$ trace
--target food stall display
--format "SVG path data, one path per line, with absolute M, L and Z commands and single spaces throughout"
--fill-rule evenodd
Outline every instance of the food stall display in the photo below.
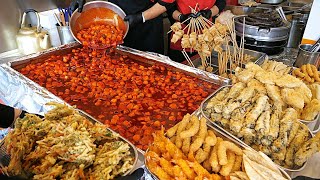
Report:
M 269 158 L 264 155 L 259 154 L 250 148 L 246 148 L 238 143 L 230 141 L 226 135 L 206 124 L 206 118 L 194 115 L 186 114 L 181 122 L 171 128 L 164 134 L 164 129 L 157 131 L 154 135 L 154 141 L 145 154 L 146 165 L 150 172 L 157 178 L 161 180 L 164 179 L 220 179 L 228 178 L 233 179 L 255 179 L 259 178 L 264 179 L 289 179 L 288 175 L 279 169 Z
M 219 126 L 228 131 L 236 138 L 238 138 L 255 149 L 263 152 L 273 159 L 278 164 L 289 169 L 299 169 L 310 156 L 317 151 L 319 134 L 313 138 L 306 125 L 300 123 L 298 119 L 308 119 L 313 120 L 320 111 L 318 108 L 319 99 L 313 96 L 311 90 L 300 80 L 288 74 L 283 75 L 274 71 L 266 71 L 259 66 L 249 62 L 243 70 L 238 69 L 235 74 L 234 85 L 231 87 L 224 87 L 220 89 L 206 100 L 203 104 L 203 111 L 204 115 Z
M 210 83 L 191 76 L 187 75 L 182 71 L 177 71 L 159 63 L 149 63 L 135 60 L 112 50 L 107 54 L 103 51 L 94 50 L 82 48 L 76 48 L 65 55 L 55 55 L 48 58 L 44 58 L 41 62 L 34 61 L 22 68 L 18 69 L 21 73 L 72 105 L 77 105 L 77 108 L 82 109 L 124 136 L 140 148 L 145 150 L 148 144 L 152 142 L 152 132 L 162 126 L 169 128 L 181 120 L 184 113 L 191 113 L 198 108 L 203 99 L 204 99 L 220 85 Z
M 47 103 L 56 107 L 51 110 L 42 118 L 32 114 L 28 114 L 22 119 L 18 118 L 15 122 L 15 127 L 13 131 L 10 131 L 1 146 L 1 157 L 2 171 L 11 176 L 18 176 L 22 178 L 43 179 L 53 179 L 57 178 L 64 179 L 113 179 L 116 177 L 130 173 L 133 169 L 137 160 L 137 151 L 133 145 L 114 132 L 108 129 L 106 125 L 92 122 L 71 107 L 62 104 L 52 103 Z M 4 152 L 7 155 L 3 156 Z

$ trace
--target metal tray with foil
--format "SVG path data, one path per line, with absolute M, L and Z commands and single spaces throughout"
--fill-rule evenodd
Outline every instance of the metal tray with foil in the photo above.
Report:
M 244 49 L 244 54 L 252 56 L 252 60 L 249 62 L 253 62 L 256 64 L 261 65 L 264 61 L 266 57 L 266 54 L 264 53 L 251 50 L 247 49 Z M 214 74 L 218 74 L 218 66 L 219 68 L 218 61 L 218 53 L 215 51 L 212 52 L 211 60 L 211 64 L 209 63 L 208 63 L 210 67 L 214 68 L 213 69 L 212 73 Z M 198 57 L 194 59 L 192 59 L 193 65 L 197 68 L 202 65 L 201 63 L 201 59 L 202 58 Z M 231 54 L 233 51 L 233 46 L 229 46 L 230 48 Z M 226 46 L 223 46 L 223 50 L 225 51 L 226 50 Z M 227 70 L 230 71 L 230 69 Z
M 231 137 L 240 143 L 245 145 L 247 146 L 249 146 L 245 143 L 235 135 L 232 134 L 232 133 L 225 129 L 217 123 L 213 121 L 212 120 L 211 118 L 207 116 L 207 115 L 204 111 L 204 110 L 208 103 L 211 99 L 213 97 L 219 92 L 223 89 L 227 87 L 231 87 L 230 85 L 228 86 L 223 86 L 218 89 L 204 100 L 201 105 L 200 107 L 201 113 L 207 120 L 207 122 L 208 122 L 218 129 L 226 134 L 230 137 Z M 306 161 L 302 166 L 293 168 L 291 169 L 283 167 L 279 165 L 278 166 L 282 168 L 284 170 L 291 172 L 298 172 L 304 169 L 307 163 Z M 309 128 L 309 136 L 310 138 L 313 137 L 313 133 L 312 133 Z M 301 121 L 298 122 L 302 123 Z
M 228 141 L 235 143 L 237 145 L 243 149 L 248 148 L 256 152 L 257 153 L 256 151 L 249 146 L 245 144 L 238 141 L 229 135 L 224 130 L 220 130 L 220 129 L 213 126 L 210 123 L 207 123 L 208 130 L 212 130 L 214 132 L 216 136 Z M 156 176 L 156 175 L 152 173 L 148 167 L 146 161 L 146 157 L 144 162 L 145 166 L 145 167 L 148 173 L 150 173 L 153 179 L 158 180 L 160 179 Z M 202 117 L 203 115 L 200 108 L 193 113 L 193 115 L 195 115 L 198 117 Z M 283 169 L 279 168 L 278 168 L 282 174 L 286 179 L 291 179 L 290 177 Z M 206 121 L 208 122 L 208 120 Z

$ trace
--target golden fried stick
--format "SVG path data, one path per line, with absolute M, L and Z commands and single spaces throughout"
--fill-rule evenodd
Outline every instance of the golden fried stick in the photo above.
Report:
M 310 64 L 307 64 L 306 67 L 307 72 L 310 77 L 314 77 L 314 74 Z
M 183 120 L 179 123 L 178 128 L 176 134 L 177 132 L 177 136 L 175 141 L 175 145 L 179 148 L 183 147 L 182 146 L 182 139 L 180 135 L 181 132 L 184 131 L 188 124 L 190 120 L 190 114 L 186 114 L 183 118 Z
M 187 180 L 188 179 L 186 175 L 185 175 L 180 167 L 181 166 L 175 165 L 174 164 L 173 169 L 174 177 L 180 180 L 180 179 L 183 180 Z
M 217 142 L 215 146 L 214 146 L 212 151 L 211 152 L 209 160 L 210 164 L 212 168 L 212 171 L 216 172 L 217 173 L 218 173 L 221 167 L 219 164 L 218 153 L 217 154 L 219 144 L 223 141 L 223 139 L 219 137 L 217 138 Z
M 187 161 L 183 159 L 179 158 L 177 159 L 173 159 L 172 161 L 173 163 L 179 165 L 177 166 L 181 166 L 180 167 L 184 173 L 188 178 L 189 179 L 194 179 L 196 176 L 195 171 L 191 168 L 190 167 Z
M 220 141 L 218 148 L 218 152 L 217 150 L 218 154 L 219 164 L 222 165 L 226 165 L 228 163 L 227 156 L 227 151 L 230 151 L 235 153 L 236 155 L 241 156 L 243 154 L 241 149 L 238 146 L 231 142 L 227 141 L 222 141 L 221 143 Z
M 163 158 L 160 158 L 159 163 L 160 161 L 160 165 L 165 172 L 169 175 L 173 177 L 175 176 L 174 172 L 171 170 L 173 170 L 173 166 L 170 162 Z
M 196 162 L 191 162 L 187 161 L 190 167 L 192 167 L 194 171 L 195 171 L 198 176 L 204 176 L 209 177 L 210 175 L 210 173 L 198 163 Z
M 240 171 L 240 170 L 242 163 L 242 156 L 236 156 L 234 164 L 232 168 L 232 171 L 230 172 Z
M 312 65 L 311 66 L 314 76 L 313 76 L 316 81 L 319 82 L 320 82 L 320 79 L 318 71 L 316 67 L 317 66 Z
M 167 130 L 166 135 L 166 136 L 170 138 L 174 136 L 175 135 L 181 121 L 174 126 Z
M 222 167 L 219 172 L 220 174 L 224 176 L 228 176 L 231 172 L 235 162 L 236 157 L 234 153 L 230 151 L 227 151 L 227 164 L 222 166 Z
M 198 117 L 194 116 L 191 116 L 191 119 L 192 125 L 189 129 L 185 130 L 180 133 L 180 138 L 183 139 L 194 136 L 199 130 L 199 125 L 200 123 Z
M 312 79 L 309 75 L 307 71 L 307 69 L 306 65 L 304 65 L 301 67 L 302 73 L 306 74 L 305 75 L 304 79 L 308 82 L 312 83 Z
M 172 178 L 158 165 L 160 158 L 156 153 L 152 151 L 148 151 L 145 155 L 146 159 L 146 164 L 152 173 L 154 173 L 159 179 L 168 180 Z
M 197 151 L 202 145 L 205 139 L 207 131 L 206 119 L 203 116 L 200 120 L 200 126 L 199 131 L 194 142 L 192 142 L 191 146 L 190 144 L 190 148 L 189 153 L 193 153 Z

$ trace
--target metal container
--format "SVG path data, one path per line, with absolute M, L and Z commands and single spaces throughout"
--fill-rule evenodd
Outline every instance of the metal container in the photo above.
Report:
M 283 2 L 283 0 L 260 0 L 259 2 L 261 3 L 274 5 L 279 4 Z
M 304 14 L 293 14 L 292 17 L 291 24 L 291 28 L 289 33 L 288 44 L 287 42 L 287 47 L 292 48 L 297 48 L 299 45 L 302 39 L 302 38 L 305 28 L 307 20 Z
M 219 92 L 223 89 L 227 87 L 231 87 L 231 85 L 227 86 L 225 86 L 221 87 L 209 96 L 202 102 L 201 107 L 200 105 L 202 115 L 207 119 L 207 123 L 208 122 L 218 129 L 239 142 L 242 144 L 249 145 L 246 144 L 236 136 L 234 135 L 230 132 L 226 130 L 218 124 L 216 122 L 212 121 L 210 117 L 208 117 L 204 111 L 205 108 L 212 97 L 213 97 Z M 306 161 L 301 167 L 297 167 L 293 169 L 289 169 L 281 166 L 280 167 L 284 170 L 292 172 L 298 172 L 304 169 L 307 163 Z M 309 129 L 310 134 L 309 138 L 313 137 L 313 135 L 311 131 Z M 300 123 L 302 123 L 301 121 Z
M 86 3 L 83 7 L 83 11 L 80 14 L 76 9 L 73 13 L 70 20 L 70 24 L 72 36 L 80 43 L 81 43 L 77 38 L 76 36 L 77 32 L 84 28 L 88 28 L 90 25 L 95 23 L 114 24 L 116 25 L 118 22 L 118 27 L 123 30 L 124 34 L 124 38 L 128 32 L 129 28 L 129 23 L 123 20 L 126 15 L 124 11 L 118 6 L 110 2 L 102 1 L 94 1 Z M 108 10 L 106 11 L 100 11 L 99 8 L 106 9 Z
M 247 49 L 244 49 L 244 54 L 252 56 L 253 58 L 251 62 L 254 62 L 255 64 L 259 64 L 259 65 L 263 63 L 265 59 L 266 55 L 265 53 L 260 52 Z M 219 66 L 218 63 L 218 53 L 215 51 L 212 52 L 211 60 L 211 64 L 208 63 L 210 67 L 213 67 L 215 71 L 211 72 L 216 74 L 216 70 L 217 71 Z M 201 66 L 201 59 L 202 58 L 198 57 L 193 60 L 192 61 L 196 68 L 197 67 Z M 233 46 L 229 46 L 232 55 L 233 50 Z M 226 50 L 226 46 L 223 46 L 222 49 L 225 50 Z M 230 70 L 229 68 L 228 70 Z
M 319 66 L 319 62 L 320 52 L 311 52 L 309 51 L 312 46 L 311 44 L 303 44 L 299 45 L 299 50 L 297 58 L 294 64 L 295 67 L 300 67 L 305 64 L 312 64 L 316 66 L 317 67 Z
M 62 45 L 70 43 L 75 41 L 74 37 L 72 35 L 70 30 L 70 26 L 57 26 L 57 28 L 61 44 Z
M 227 134 L 224 130 L 219 130 L 221 129 L 216 128 L 208 123 L 207 122 L 207 128 L 208 130 L 212 130 L 216 136 L 228 141 L 232 142 L 237 145 L 243 149 L 247 148 L 255 152 L 255 153 L 259 153 L 257 152 L 249 146 L 245 144 L 238 141 Z M 146 158 L 143 159 L 145 159 L 144 163 L 146 168 L 149 174 L 150 173 L 152 175 L 153 179 L 158 180 L 159 180 L 159 178 L 149 170 L 149 169 L 146 162 Z M 279 168 L 278 168 L 282 174 L 286 179 L 291 179 L 290 177 L 283 169 Z M 201 117 L 203 116 L 201 112 L 201 110 L 197 109 L 193 114 L 199 117 Z M 206 121 L 208 122 L 208 120 Z
M 278 41 L 287 40 L 288 37 L 291 24 L 289 22 L 285 21 L 284 22 L 284 26 L 281 27 L 267 28 L 256 26 L 245 24 L 243 30 L 243 25 L 244 24 L 239 21 L 240 18 L 244 18 L 247 16 L 239 16 L 234 18 L 235 24 L 236 35 L 241 37 L 244 33 L 244 37 L 246 37 L 254 39 L 257 41 L 264 41 L 271 42 Z

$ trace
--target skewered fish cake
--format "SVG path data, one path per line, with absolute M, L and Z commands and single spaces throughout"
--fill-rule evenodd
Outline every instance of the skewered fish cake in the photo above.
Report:
M 177 32 L 182 29 L 182 26 L 180 22 L 176 22 L 170 27 L 173 32 Z
M 191 45 L 189 39 L 189 35 L 185 34 L 184 34 L 181 40 L 181 45 L 183 49 L 190 48 L 191 48 Z
M 184 32 L 183 30 L 178 30 L 180 31 L 176 31 L 173 35 L 171 39 L 171 42 L 174 43 L 178 42 L 183 36 Z

